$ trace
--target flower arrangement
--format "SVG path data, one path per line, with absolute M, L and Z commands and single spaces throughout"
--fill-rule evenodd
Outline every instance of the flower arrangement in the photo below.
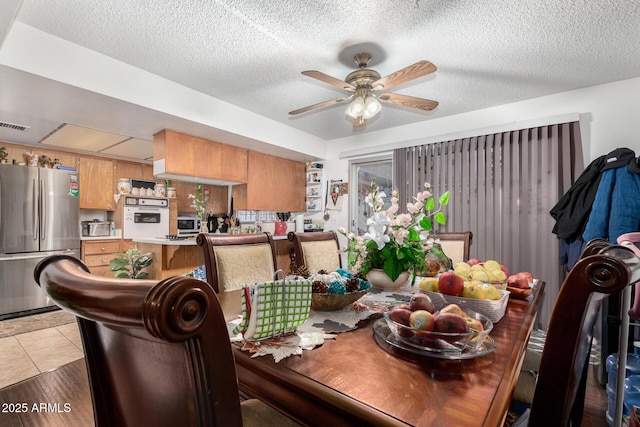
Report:
M 187 198 L 192 199 L 191 207 L 195 209 L 197 218 L 203 220 L 208 203 L 210 191 L 208 188 L 205 188 L 200 184 L 195 187 L 195 194 L 189 194 Z
M 8 153 L 6 147 L 2 146 L 4 147 L 0 147 L 0 161 L 5 164 L 8 156 Z
M 50 157 L 44 154 L 43 154 L 39 156 L 38 161 L 39 165 L 42 167 L 46 167 L 51 164 L 52 164 L 52 161 Z
M 373 181 L 371 185 L 371 191 L 364 200 L 372 209 L 372 214 L 367 220 L 368 231 L 363 236 L 357 236 L 353 233 L 347 233 L 345 229 L 341 227 L 338 231 L 347 237 L 348 241 L 347 247 L 343 249 L 348 255 L 348 264 L 351 269 L 365 275 L 373 268 L 383 269 L 394 282 L 403 271 L 412 270 L 414 274 L 423 268 L 425 255 L 424 248 L 426 242 L 427 234 L 433 230 L 433 222 L 446 225 L 446 218 L 441 208 L 449 203 L 450 192 L 446 191 L 439 197 L 437 206 L 429 183 L 424 183 L 424 190 L 420 192 L 413 198 L 414 202 L 407 203 L 407 213 L 399 213 L 398 198 L 398 192 L 394 189 L 391 194 L 390 207 L 385 209 L 385 200 L 387 196 Z

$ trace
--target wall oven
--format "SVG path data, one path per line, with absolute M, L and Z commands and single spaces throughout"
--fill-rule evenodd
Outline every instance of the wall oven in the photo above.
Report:
M 169 233 L 169 208 L 168 199 L 133 197 L 125 197 L 124 204 L 123 236 L 125 239 L 146 238 L 165 238 Z

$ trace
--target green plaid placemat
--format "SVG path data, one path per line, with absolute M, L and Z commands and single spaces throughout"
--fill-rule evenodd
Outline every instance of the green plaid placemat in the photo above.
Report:
M 307 280 L 287 280 L 259 283 L 252 285 L 246 290 L 242 300 L 243 318 L 242 323 L 233 331 L 236 333 L 243 332 L 245 339 L 258 340 L 282 334 L 293 331 L 307 320 L 309 314 L 311 299 L 311 282 Z

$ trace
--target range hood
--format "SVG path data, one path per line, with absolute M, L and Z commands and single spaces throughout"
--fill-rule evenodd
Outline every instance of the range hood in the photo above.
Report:
M 170 173 L 166 173 L 166 163 L 164 158 L 153 162 L 153 174 L 155 178 L 173 180 L 177 181 L 220 186 L 226 186 L 243 184 L 243 182 L 232 181 L 217 179 L 182 174 Z

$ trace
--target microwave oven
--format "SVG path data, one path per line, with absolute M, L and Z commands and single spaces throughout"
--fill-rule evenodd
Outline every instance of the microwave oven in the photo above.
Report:
M 178 236 L 194 236 L 200 233 L 200 219 L 194 216 L 183 215 L 179 215 L 177 221 L 177 232 Z

